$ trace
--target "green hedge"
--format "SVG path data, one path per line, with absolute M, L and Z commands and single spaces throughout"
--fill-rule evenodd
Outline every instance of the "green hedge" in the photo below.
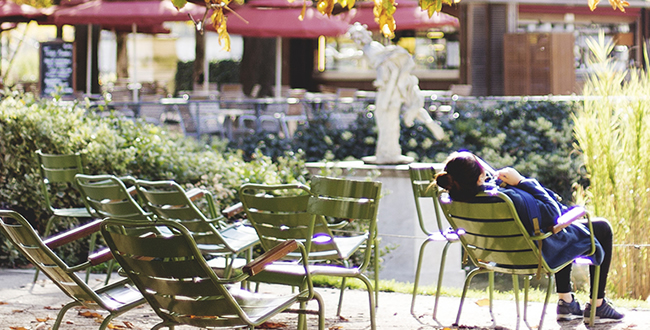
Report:
M 39 187 L 39 176 L 34 152 L 39 149 L 47 153 L 63 153 L 80 152 L 84 155 L 87 173 L 105 173 L 133 176 L 144 179 L 173 179 L 188 187 L 198 186 L 211 190 L 222 207 L 236 202 L 236 189 L 244 182 L 282 183 L 287 182 L 308 182 L 308 177 L 304 165 L 305 161 L 357 159 L 374 153 L 377 134 L 372 111 L 361 112 L 356 122 L 348 129 L 334 129 L 327 114 L 315 118 L 308 127 L 300 126 L 292 142 L 270 134 L 253 136 L 238 144 L 232 143 L 226 151 L 214 145 L 176 135 L 159 127 L 142 122 L 126 120 L 112 116 L 98 117 L 83 104 L 37 100 L 28 95 L 15 94 L 4 98 L 0 104 L 0 206 L 20 211 L 42 232 L 48 216 Z M 459 102 L 453 112 L 437 118 L 447 133 L 448 139 L 437 142 L 424 126 L 402 127 L 401 142 L 403 153 L 414 157 L 419 161 L 443 161 L 450 152 L 460 149 L 475 151 L 496 167 L 513 166 L 527 176 L 536 177 L 545 185 L 561 194 L 566 200 L 570 200 L 574 182 L 585 184 L 581 171 L 581 159 L 573 156 L 573 140 L 570 116 L 576 105 L 571 103 L 533 102 L 490 102 L 481 100 L 474 102 Z M 56 193 L 63 197 L 65 206 L 80 206 L 73 189 L 62 188 Z M 0 258 L 14 260 L 11 251 L 6 245 L 0 246 Z M 74 257 L 76 247 L 71 247 L 68 253 Z
M 540 182 L 558 193 L 566 201 L 571 201 L 575 183 L 587 185 L 582 169 L 582 159 L 574 154 L 573 124 L 570 116 L 580 104 L 569 102 L 546 102 L 530 101 L 504 102 L 484 100 L 458 101 L 453 112 L 440 114 L 437 119 L 449 137 L 438 142 L 426 127 L 417 123 L 412 127 L 401 126 L 400 144 L 403 154 L 411 156 L 422 162 L 442 162 L 451 152 L 464 149 L 477 153 L 496 168 L 511 166 L 519 170 L 523 175 L 537 178 Z M 240 148 L 247 156 L 258 150 L 271 157 L 283 155 L 288 151 L 302 152 L 307 161 L 358 159 L 375 153 L 377 133 L 372 111 L 367 110 L 359 114 L 358 118 L 349 129 L 334 129 L 327 113 L 316 117 L 308 126 L 300 126 L 292 141 L 284 140 L 273 134 L 250 136 L 241 143 L 231 142 L 230 148 Z
M 41 233 L 49 217 L 39 185 L 40 179 L 35 151 L 39 149 L 46 153 L 83 153 L 87 174 L 99 174 L 132 175 L 139 178 L 152 180 L 173 179 L 187 187 L 201 187 L 212 191 L 221 207 L 231 205 L 236 198 L 236 189 L 244 182 L 270 183 L 307 182 L 304 163 L 297 154 L 277 158 L 275 162 L 261 154 L 255 154 L 251 161 L 244 161 L 242 152 L 220 150 L 194 140 L 173 134 L 159 127 L 140 121 L 125 120 L 114 116 L 100 117 L 86 110 L 83 104 L 59 103 L 55 101 L 40 101 L 28 95 L 15 94 L 4 98 L 0 103 L 0 207 L 16 210 L 28 218 Z M 61 197 L 60 207 L 81 206 L 74 189 L 67 187 L 57 187 L 55 194 Z M 5 242 L 0 248 L 0 263 L 14 260 L 10 249 Z M 76 252 L 68 251 L 73 259 Z

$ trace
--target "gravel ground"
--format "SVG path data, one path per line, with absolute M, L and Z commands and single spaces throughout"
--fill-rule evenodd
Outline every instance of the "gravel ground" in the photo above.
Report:
M 515 301 L 495 301 L 494 308 L 495 325 L 491 320 L 488 308 L 482 299 L 467 299 L 461 318 L 460 327 L 453 327 L 460 299 L 456 297 L 442 297 L 438 309 L 438 323 L 432 319 L 433 296 L 418 296 L 415 311 L 415 318 L 410 312 L 411 295 L 407 294 L 381 292 L 379 299 L 379 306 L 377 310 L 377 329 L 517 329 Z M 0 269 L 0 329 L 40 329 L 45 330 L 50 329 L 61 306 L 71 300 L 60 291 L 52 282 L 41 275 L 36 284 L 32 283 L 34 271 L 30 270 L 18 270 Z M 370 329 L 368 299 L 365 291 L 357 290 L 346 290 L 341 318 L 336 316 L 336 308 L 338 300 L 338 289 L 317 288 L 325 302 L 326 330 L 353 330 Z M 116 329 L 150 329 L 160 320 L 148 306 L 141 306 L 114 319 L 109 328 Z M 97 329 L 106 312 L 72 309 L 67 314 L 60 329 Z M 635 329 L 650 329 L 650 310 L 634 310 L 617 308 L 627 315 L 622 322 L 597 325 L 593 329 Z M 588 329 L 581 320 L 558 323 L 555 319 L 555 304 L 549 304 L 544 322 L 544 329 Z M 297 317 L 293 314 L 281 314 L 272 318 L 265 328 L 282 329 L 296 329 Z M 532 328 L 536 330 L 542 307 L 542 303 L 530 303 L 528 307 L 529 318 Z M 264 292 L 279 294 L 289 292 L 286 287 L 263 285 L 259 289 Z M 104 277 L 92 275 L 90 285 L 101 286 Z M 316 329 L 317 316 L 308 316 L 309 329 Z M 519 328 L 526 329 L 526 325 L 522 321 Z M 192 327 L 177 327 L 177 329 L 189 329 Z M 309 306 L 315 309 L 315 304 Z

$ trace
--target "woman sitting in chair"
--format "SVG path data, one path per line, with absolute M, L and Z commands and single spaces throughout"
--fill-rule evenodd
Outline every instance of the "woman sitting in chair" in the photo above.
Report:
M 537 179 L 525 178 L 513 168 L 504 168 L 495 172 L 490 180 L 486 180 L 488 176 L 482 161 L 470 152 L 454 152 L 447 160 L 444 170 L 436 175 L 436 184 L 447 191 L 452 200 L 459 201 L 468 201 L 481 191 L 488 189 L 498 189 L 510 197 L 522 222 L 532 234 L 533 228 L 532 214 L 539 214 L 540 220 L 539 228 L 545 228 L 552 227 L 559 216 L 569 208 L 555 200 L 553 192 L 541 186 Z M 612 250 L 612 227 L 606 219 L 600 218 L 592 220 L 595 237 L 602 247 L 601 253 L 602 261 L 600 265 L 600 278 L 597 297 L 596 319 L 621 319 L 625 316 L 618 312 L 604 299 L 606 282 L 611 260 Z M 557 320 L 561 321 L 584 316 L 588 318 L 591 307 L 588 302 L 583 313 L 578 302 L 571 291 L 572 287 L 571 278 L 571 264 L 555 274 L 556 288 L 559 298 L 557 309 Z M 580 236 L 588 238 L 589 242 L 582 239 L 568 243 L 564 246 L 558 246 L 558 250 L 563 252 L 570 251 L 572 260 L 586 251 L 576 246 L 591 246 L 589 236 Z M 590 277 L 593 278 L 595 267 L 590 265 Z M 570 229 L 578 230 L 575 226 L 585 227 L 578 224 L 573 224 Z

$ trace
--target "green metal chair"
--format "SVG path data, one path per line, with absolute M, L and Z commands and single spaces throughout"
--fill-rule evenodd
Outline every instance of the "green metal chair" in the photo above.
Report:
M 104 219 L 108 217 L 117 217 L 135 220 L 151 220 L 152 214 L 145 211 L 133 197 L 135 193 L 135 179 L 131 177 L 123 177 L 119 178 L 112 175 L 94 175 L 76 174 L 75 181 L 89 212 L 97 219 Z M 114 267 L 114 261 L 111 259 L 108 264 L 107 271 L 106 284 L 109 281 Z M 125 185 L 129 183 L 129 188 Z
M 83 306 L 96 310 L 104 310 L 110 313 L 102 322 L 99 329 L 106 329 L 113 318 L 145 302 L 141 293 L 132 286 L 130 280 L 126 279 L 117 282 L 97 289 L 90 288 L 77 274 L 78 271 L 84 270 L 93 265 L 97 265 L 112 257 L 109 250 L 104 253 L 90 256 L 86 262 L 73 266 L 69 266 L 54 253 L 50 244 L 42 240 L 26 219 L 17 212 L 6 210 L 0 210 L 0 230 L 27 259 L 52 280 L 72 301 L 61 308 L 52 327 L 53 330 L 59 329 L 65 314 L 69 309 L 75 306 Z M 63 244 L 67 240 L 60 236 L 56 243 Z M 79 239 L 79 235 L 72 235 L 67 241 Z
M 246 256 L 246 263 L 252 259 L 252 248 L 260 242 L 254 228 L 241 223 L 227 224 L 226 219 L 217 212 L 212 196 L 207 190 L 195 189 L 186 192 L 178 183 L 171 181 L 157 181 L 135 180 L 137 192 L 146 209 L 152 212 L 157 218 L 176 221 L 183 224 L 192 234 L 199 248 L 203 253 L 225 257 L 224 273 L 227 278 L 230 274 L 233 268 L 238 268 L 234 263 L 243 252 Z M 195 204 L 191 199 L 198 199 L 201 195 L 206 200 L 209 216 L 208 218 Z M 221 259 L 214 259 L 209 261 L 212 267 Z
M 43 233 L 44 237 L 50 236 L 55 220 L 62 219 L 74 218 L 81 222 L 84 219 L 92 219 L 93 217 L 88 211 L 86 207 L 73 207 L 65 208 L 59 207 L 56 205 L 70 201 L 63 200 L 70 197 L 66 194 L 61 194 L 58 192 L 72 188 L 76 190 L 77 187 L 74 181 L 74 176 L 79 173 L 83 173 L 83 169 L 81 157 L 79 153 L 69 154 L 47 154 L 37 149 L 36 154 L 39 164 L 39 170 L 41 178 L 40 183 L 41 191 L 45 199 L 45 203 L 51 214 L 47 222 Z M 96 234 L 89 236 L 89 249 L 90 253 L 95 250 Z M 34 277 L 34 281 L 38 279 L 39 271 L 37 270 Z M 88 281 L 89 271 L 85 279 Z M 58 197 L 63 195 L 63 199 Z
M 421 272 L 425 248 L 430 242 L 446 242 L 442 251 L 437 282 L 436 294 L 433 312 L 433 319 L 436 319 L 438 305 L 442 284 L 447 253 L 451 243 L 460 241 L 458 236 L 452 227 L 444 228 L 442 221 L 444 217 L 440 212 L 439 202 L 437 198 L 437 191 L 429 188 L 436 172 L 432 164 L 409 164 L 409 172 L 420 228 L 427 237 L 421 244 L 416 270 L 410 312 L 415 316 L 414 309 Z M 431 215 L 427 216 L 422 212 L 422 203 L 431 203 L 435 212 Z M 427 221 L 435 218 L 436 228 L 432 230 L 427 227 Z
M 340 315 L 346 281 L 350 277 L 357 278 L 366 285 L 369 297 L 371 329 L 376 329 L 375 312 L 378 279 L 377 244 L 377 213 L 382 183 L 370 181 L 357 181 L 316 176 L 312 178 L 311 188 L 301 184 L 273 185 L 245 184 L 241 186 L 239 195 L 250 222 L 257 230 L 262 246 L 267 250 L 288 239 L 294 239 L 303 242 L 309 254 L 310 265 L 309 270 L 312 275 L 323 275 L 341 277 L 342 283 L 337 315 Z M 335 235 L 327 218 L 344 219 L 348 222 L 367 228 L 363 233 L 344 236 Z M 275 263 L 267 267 L 268 273 L 287 271 L 292 268 L 295 272 L 300 273 L 300 268 L 287 264 Z M 375 289 L 365 273 L 372 260 L 375 267 Z M 362 249 L 360 265 L 352 266 L 350 260 L 353 254 Z M 295 259 L 301 256 L 289 254 L 288 259 Z M 375 249 L 374 260 L 372 253 Z
M 254 293 L 241 289 L 238 284 L 252 276 L 264 274 L 264 266 L 298 247 L 305 257 L 307 253 L 299 242 L 289 241 L 269 251 L 244 267 L 242 273 L 228 279 L 220 278 L 206 262 L 191 233 L 181 224 L 175 221 L 159 220 L 155 222 L 112 219 L 106 220 L 102 226 L 102 233 L 107 243 L 126 274 L 143 294 L 150 305 L 163 321 L 151 329 L 157 329 L 164 327 L 172 328 L 176 325 L 189 325 L 199 327 L 236 327 L 247 326 L 252 329 L 279 313 L 287 310 L 295 303 L 305 303 L 311 300 L 317 300 L 319 320 L 318 329 L 324 329 L 324 314 L 322 298 L 313 289 L 310 273 L 305 263 L 303 274 L 296 283 L 301 289 L 297 292 L 281 296 Z M 313 311 L 300 309 L 291 311 L 304 315 Z M 275 277 L 285 275 L 276 273 Z M 169 234 L 161 235 L 161 231 Z
M 133 197 L 135 193 L 135 179 L 131 177 L 123 177 L 119 178 L 112 175 L 92 175 L 76 174 L 75 181 L 87 206 L 89 212 L 96 218 L 103 219 L 110 217 L 117 217 L 125 219 L 142 220 L 148 220 L 152 218 L 152 213 L 145 211 Z M 133 188 L 127 188 L 126 184 L 128 184 Z
M 541 254 L 538 243 L 572 222 L 587 215 L 587 226 L 592 234 L 590 255 L 596 251 L 592 225 L 588 213 L 582 208 L 576 208 L 559 218 L 556 227 L 551 231 L 531 236 L 522 223 L 512 202 L 506 194 L 496 191 L 482 192 L 469 202 L 452 201 L 446 193 L 441 193 L 439 198 L 441 207 L 450 224 L 460 235 L 460 240 L 469 258 L 477 267 L 467 274 L 455 324 L 459 323 L 462 308 L 468 287 L 472 278 L 477 274 L 498 272 L 512 275 L 517 313 L 517 327 L 520 319 L 518 285 L 518 275 L 524 275 L 524 311 L 523 320 L 528 325 L 526 316 L 529 284 L 531 275 L 544 273 L 548 276 L 547 291 L 538 329 L 542 329 L 545 312 L 550 296 L 554 274 L 573 261 L 569 261 L 564 264 L 554 268 L 549 267 Z M 494 321 L 492 310 L 493 286 L 490 282 L 489 298 L 490 302 L 490 312 Z M 598 288 L 599 272 L 597 268 L 592 287 Z M 593 290 L 591 305 L 596 307 L 597 290 Z M 593 308 L 589 319 L 590 325 L 594 325 L 595 308 Z

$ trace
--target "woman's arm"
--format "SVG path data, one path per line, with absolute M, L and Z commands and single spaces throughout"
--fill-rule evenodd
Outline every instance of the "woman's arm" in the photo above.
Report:
M 543 222 L 551 221 L 554 223 L 557 218 L 561 215 L 560 207 L 556 201 L 548 192 L 536 179 L 526 178 L 513 168 L 508 167 L 497 171 L 497 177 L 507 184 L 522 190 L 532 195 L 537 200 L 537 204 L 540 210 Z

